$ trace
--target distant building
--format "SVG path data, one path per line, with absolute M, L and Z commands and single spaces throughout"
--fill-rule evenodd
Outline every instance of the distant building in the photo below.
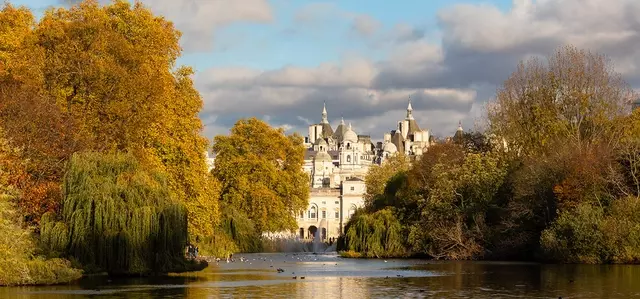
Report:
M 372 142 L 370 136 L 357 134 L 350 124 L 346 125 L 343 118 L 334 131 L 329 122 L 326 107 L 324 105 L 320 123 L 309 126 L 309 135 L 305 139 L 306 148 L 304 170 L 309 176 L 311 190 L 308 209 L 297 217 L 299 228 L 299 237 L 306 239 L 313 239 L 317 235 L 325 240 L 338 237 L 342 232 L 344 225 L 356 209 L 364 205 L 363 196 L 365 192 L 364 178 L 370 166 L 375 163 L 378 154 L 376 148 Z
M 374 145 L 369 135 L 360 135 L 355 132 L 350 124 L 345 124 L 343 118 L 334 131 L 328 120 L 326 104 L 323 108 L 321 122 L 309 126 L 309 134 L 305 141 L 306 148 L 304 170 L 309 176 L 311 191 L 307 211 L 299 214 L 297 218 L 299 229 L 299 237 L 306 239 L 313 239 L 317 235 L 323 240 L 330 238 L 336 238 L 344 232 L 344 226 L 356 210 L 364 206 L 364 195 L 366 191 L 364 180 L 369 168 L 373 165 L 383 163 L 385 159 L 400 152 L 408 156 L 418 156 L 427 150 L 430 144 L 430 135 L 428 130 L 422 130 L 412 115 L 412 106 L 409 100 L 406 118 L 398 122 L 398 129 L 384 135 L 384 141 Z
M 380 153 L 380 163 L 389 156 L 398 153 L 403 153 L 407 156 L 420 156 L 428 149 L 431 143 L 430 133 L 429 130 L 422 130 L 412 115 L 413 108 L 409 99 L 406 117 L 404 120 L 398 121 L 396 129 L 384 134 L 383 141 Z
M 210 173 L 212 169 L 215 168 L 215 156 L 212 155 L 207 151 L 204 153 L 208 169 L 208 170 Z
M 398 121 L 396 129 L 384 134 L 383 141 L 373 145 L 370 136 L 356 133 L 351 124 L 346 124 L 343 118 L 334 130 L 329 122 L 326 104 L 322 107 L 321 122 L 308 126 L 308 134 L 303 144 L 307 148 L 305 152 L 303 170 L 308 175 L 311 189 L 308 208 L 296 215 L 298 227 L 297 235 L 303 239 L 313 239 L 316 235 L 324 241 L 340 236 L 344 231 L 344 227 L 355 211 L 364 206 L 364 195 L 366 191 L 365 176 L 371 166 L 383 163 L 388 157 L 401 153 L 411 158 L 416 158 L 422 155 L 435 141 L 428 130 L 422 129 L 414 118 L 412 105 L 409 99 L 405 119 Z M 214 168 L 215 157 L 211 157 L 207 152 L 207 160 L 210 170 Z M 462 134 L 461 124 L 455 136 Z

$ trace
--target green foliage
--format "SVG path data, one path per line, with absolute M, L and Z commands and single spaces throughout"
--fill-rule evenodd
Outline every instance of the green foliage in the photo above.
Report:
M 52 214 L 46 215 L 41 230 L 41 241 L 50 252 L 59 252 L 73 257 L 87 267 L 93 266 L 113 274 L 140 274 L 174 272 L 189 270 L 189 266 L 195 269 L 200 265 L 189 265 L 184 257 L 184 249 L 187 242 L 187 217 L 184 205 L 173 199 L 168 187 L 166 176 L 161 172 L 144 169 L 131 154 L 113 154 L 83 153 L 73 155 L 64 183 L 64 195 L 61 219 L 56 220 Z
M 386 183 L 395 175 L 400 172 L 408 170 L 410 165 L 407 157 L 401 154 L 388 157 L 382 165 L 374 165 L 370 167 L 365 178 L 366 192 L 364 196 L 365 200 L 365 205 L 368 206 L 372 205 L 374 201 L 385 194 Z
M 403 229 L 401 223 L 399 222 L 391 209 L 385 209 L 369 214 L 359 212 L 354 214 L 352 218 L 345 227 L 345 235 L 340 242 L 342 245 L 339 250 L 353 251 L 361 253 L 365 256 L 370 257 L 381 257 L 402 256 L 406 254 L 405 249 Z
M 9 196 L 4 193 L 0 195 L 0 231 L 3 231 L 0 235 L 0 286 L 13 285 L 29 285 L 52 284 L 66 283 L 78 279 L 82 276 L 82 271 L 72 267 L 69 261 L 62 259 L 46 259 L 36 254 L 37 243 L 35 241 L 35 237 L 29 229 L 22 228 L 15 220 L 20 218 L 9 200 Z
M 223 213 L 225 230 L 235 238 L 245 238 L 244 234 L 255 235 L 252 231 L 240 233 L 234 227 L 241 225 L 249 229 L 253 226 L 256 234 L 286 230 L 292 230 L 297 227 L 294 215 L 308 206 L 309 186 L 308 178 L 302 169 L 304 161 L 304 149 L 301 138 L 297 135 L 285 136 L 283 130 L 272 128 L 264 122 L 254 118 L 238 120 L 228 136 L 215 136 L 213 149 L 216 154 L 216 166 L 212 173 L 221 183 L 221 200 L 227 208 L 234 212 L 229 215 Z M 239 240 L 241 248 L 254 248 L 249 242 Z M 247 219 L 251 221 L 252 225 L 246 224 Z
M 212 247 L 222 247 L 217 250 L 223 250 L 215 256 L 225 256 L 229 253 L 238 252 L 259 252 L 262 250 L 261 243 L 261 233 L 256 230 L 254 223 L 250 220 L 246 214 L 235 209 L 234 207 L 223 204 L 222 213 L 224 215 L 216 233 L 216 238 L 218 238 L 218 242 L 211 242 Z
M 586 204 L 582 204 L 573 211 L 561 213 L 555 223 L 543 232 L 540 241 L 544 258 L 555 262 L 574 263 L 640 263 L 640 199 L 636 197 L 615 200 L 607 211 L 603 207 Z

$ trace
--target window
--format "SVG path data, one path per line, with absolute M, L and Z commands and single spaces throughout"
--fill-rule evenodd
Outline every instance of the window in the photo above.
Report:
M 300 213 L 300 218 L 304 218 L 304 213 L 302 210 Z
M 316 207 L 315 206 L 311 207 L 311 208 L 308 213 L 309 217 L 307 218 L 315 219 L 316 217 Z
M 325 219 L 326 219 L 326 211 L 322 211 L 322 218 Z
M 335 211 L 335 218 L 338 219 L 339 219 L 339 211 Z
M 347 162 L 351 162 L 351 157 L 349 154 L 347 157 Z
M 352 185 L 350 188 L 351 191 L 354 191 L 355 189 L 354 185 L 353 187 Z
M 326 201 L 322 201 L 322 204 L 326 204 Z
M 335 204 L 339 204 L 339 201 L 335 201 Z

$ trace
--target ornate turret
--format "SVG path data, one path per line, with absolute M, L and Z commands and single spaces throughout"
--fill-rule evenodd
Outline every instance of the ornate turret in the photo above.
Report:
M 409 120 L 410 120 L 414 119 L 412 113 L 413 108 L 412 108 L 410 95 L 409 97 L 407 111 L 406 119 Z
M 326 108 L 326 102 L 323 103 L 323 108 L 322 115 L 321 124 L 327 124 L 328 122 L 328 116 Z
M 453 138 L 455 143 L 462 143 L 464 138 L 464 132 L 461 121 L 459 121 L 459 125 Z

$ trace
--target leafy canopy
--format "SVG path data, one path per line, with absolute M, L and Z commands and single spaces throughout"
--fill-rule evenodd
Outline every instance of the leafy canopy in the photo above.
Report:
M 253 221 L 258 232 L 292 230 L 296 228 L 295 215 L 308 206 L 309 187 L 308 176 L 303 172 L 304 154 L 303 139 L 297 135 L 286 136 L 283 130 L 270 127 L 267 123 L 255 118 L 238 120 L 231 130 L 231 134 L 227 136 L 221 135 L 215 137 L 213 149 L 216 154 L 216 166 L 212 173 L 221 183 L 221 199 L 227 205 L 247 215 L 249 219 Z

